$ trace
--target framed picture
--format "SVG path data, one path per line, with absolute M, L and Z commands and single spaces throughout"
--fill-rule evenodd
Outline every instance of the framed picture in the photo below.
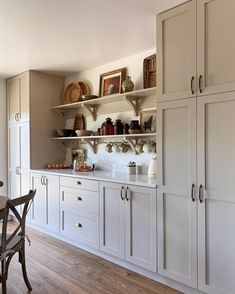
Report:
M 122 86 L 122 82 L 126 79 L 126 68 L 121 68 L 110 72 L 104 73 L 100 75 L 100 81 L 99 96 L 101 97 L 114 94 L 121 93 Z
M 148 110 L 144 110 L 140 112 L 140 124 L 141 128 L 145 133 L 156 132 L 156 109 L 152 109 Z

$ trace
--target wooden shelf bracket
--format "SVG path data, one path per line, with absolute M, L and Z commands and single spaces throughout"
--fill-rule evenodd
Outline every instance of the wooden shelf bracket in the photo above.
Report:
M 86 104 L 82 104 L 82 107 L 88 110 L 89 112 L 92 116 L 94 121 L 96 121 L 97 117 L 97 115 L 98 105 Z

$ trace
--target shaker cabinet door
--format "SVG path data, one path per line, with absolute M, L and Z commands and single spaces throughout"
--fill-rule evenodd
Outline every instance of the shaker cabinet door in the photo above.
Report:
M 131 186 L 127 188 L 127 190 L 126 213 L 126 260 L 132 263 L 152 271 L 156 273 L 156 266 L 157 260 L 156 253 L 156 234 L 157 230 L 156 225 L 156 200 L 157 196 L 156 193 L 156 189 L 135 186 Z
M 157 140 L 158 147 L 159 185 L 157 190 L 158 240 L 158 270 L 160 274 L 167 277 L 193 287 L 197 287 L 197 203 L 195 194 L 196 184 L 196 98 L 190 98 L 168 102 L 158 103 L 158 142 Z
M 16 77 L 10 78 L 12 79 L 7 80 L 7 93 L 8 111 L 8 121 L 9 123 L 13 123 L 17 122 L 17 115 L 20 111 L 19 91 L 18 82 L 18 78 Z
M 235 90 L 235 32 L 234 34 L 235 20 L 234 14 L 235 8 L 235 0 L 201 0 L 197 2 L 197 43 L 198 79 L 200 79 L 200 91 L 198 91 L 198 95 L 204 95 Z
M 211 294 L 225 294 L 234 293 L 235 285 L 235 184 L 235 117 L 235 92 L 229 92 L 198 98 L 198 186 L 202 185 L 200 195 L 201 200 L 198 204 L 198 275 L 198 283 L 199 289 Z
M 157 20 L 157 93 L 158 101 L 162 101 L 178 99 L 196 96 L 196 1 L 191 1 L 158 15 Z
M 124 259 L 125 257 L 125 200 L 121 200 L 121 191 L 122 185 L 113 183 L 101 182 L 100 185 L 100 250 L 111 255 Z
M 26 73 L 23 73 L 18 76 L 19 82 L 19 91 L 20 109 L 20 120 L 21 122 L 25 122 L 29 121 L 29 104 L 30 96 L 29 77 L 29 72 L 24 72 Z

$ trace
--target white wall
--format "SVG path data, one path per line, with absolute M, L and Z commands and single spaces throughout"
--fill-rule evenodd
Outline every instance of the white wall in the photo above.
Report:
M 92 95 L 93 94 L 99 95 L 99 80 L 100 74 L 123 67 L 127 67 L 127 74 L 131 76 L 135 86 L 135 90 L 143 89 L 143 61 L 146 57 L 155 53 L 155 49 L 153 49 L 122 59 L 82 72 L 70 76 L 66 78 L 65 83 L 67 86 L 70 82 L 79 81 L 88 82 L 91 88 Z M 130 160 L 135 161 L 143 166 L 143 171 L 146 172 L 151 159 L 156 154 L 147 152 L 147 147 L 145 147 L 145 152 L 140 155 L 135 155 L 133 151 L 124 154 L 120 152 L 116 152 L 114 147 L 114 152 L 108 153 L 105 149 L 105 145 L 99 145 L 97 154 L 94 154 L 88 146 L 88 155 L 97 166 L 106 169 L 114 169 L 123 171 L 126 165 Z M 133 119 L 139 119 L 139 117 L 134 117 L 132 111 L 127 107 L 126 111 L 122 112 L 117 103 L 105 105 L 99 109 L 97 121 L 93 121 L 90 116 L 86 116 L 86 129 L 96 131 L 106 117 L 111 117 L 114 122 L 118 117 L 128 123 Z M 68 119 L 66 127 L 73 127 L 73 120 Z M 67 159 L 71 151 L 72 150 L 67 149 Z M 149 108 L 148 101 L 147 101 L 144 108 Z M 152 101 L 156 97 L 151 97 Z M 72 117 L 74 117 L 74 113 Z
M 4 181 L 4 185 L 0 190 L 0 195 L 7 195 L 7 135 L 6 108 L 6 80 L 4 80 L 0 79 L 0 180 Z

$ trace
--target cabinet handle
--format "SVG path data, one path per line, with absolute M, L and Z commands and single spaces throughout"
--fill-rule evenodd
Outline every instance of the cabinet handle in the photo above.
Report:
M 191 191 L 191 198 L 194 203 L 195 200 L 195 184 L 192 184 Z
M 82 224 L 81 223 L 77 223 L 74 225 L 78 228 L 82 228 Z
M 199 200 L 201 204 L 203 201 L 203 186 L 202 183 L 199 187 Z
M 45 175 L 44 177 L 44 185 L 47 185 L 48 183 L 48 179 Z
M 17 121 L 17 113 L 15 113 L 15 121 Z
M 17 113 L 17 120 L 19 123 L 20 119 L 20 113 Z
M 81 185 L 82 183 L 79 181 L 76 182 L 77 185 Z
M 77 199 L 75 200 L 82 201 L 82 199 L 80 196 L 75 198 Z
M 191 81 L 191 93 L 194 94 L 195 92 L 193 88 L 194 76 L 192 76 Z
M 122 186 L 120 192 L 120 196 L 122 200 L 125 200 L 125 197 L 123 197 L 123 190 L 125 190 L 124 186 Z
M 127 194 L 128 194 L 129 187 L 127 186 L 125 191 L 125 195 L 126 201 L 129 201 Z
M 200 75 L 199 78 L 199 90 L 201 94 L 202 92 L 202 75 Z
M 41 176 L 41 184 L 44 185 L 44 176 Z

